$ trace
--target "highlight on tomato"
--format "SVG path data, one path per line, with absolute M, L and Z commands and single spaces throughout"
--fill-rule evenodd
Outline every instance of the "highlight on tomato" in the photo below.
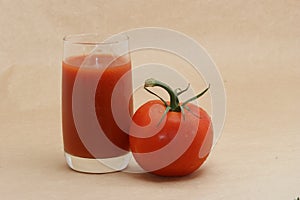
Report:
M 213 141 L 213 131 L 211 119 L 205 110 L 190 102 L 202 96 L 208 91 L 209 87 L 199 94 L 182 103 L 179 102 L 178 96 L 188 90 L 189 86 L 183 90 L 178 89 L 173 90 L 166 84 L 160 81 L 153 79 L 146 79 L 144 86 L 145 90 L 159 98 L 159 100 L 151 100 L 142 105 L 134 114 L 129 134 L 130 147 L 133 155 L 138 164 L 146 171 L 156 175 L 165 176 L 182 176 L 190 174 L 198 169 L 204 162 L 207 158 L 211 150 Z M 170 101 L 166 101 L 152 91 L 148 89 L 150 87 L 159 87 L 167 91 L 170 97 Z

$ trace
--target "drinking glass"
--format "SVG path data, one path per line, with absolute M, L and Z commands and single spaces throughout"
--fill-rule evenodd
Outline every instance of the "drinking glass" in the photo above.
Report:
M 103 43 L 99 34 L 80 34 L 78 35 L 70 35 L 63 38 L 64 50 L 62 66 L 62 125 L 64 152 L 67 164 L 70 168 L 80 172 L 95 173 L 104 173 L 118 171 L 126 168 L 130 159 L 129 148 L 129 141 L 128 132 L 133 110 L 132 97 L 132 86 L 131 63 L 130 56 L 128 50 L 129 40 L 127 36 L 121 35 Z

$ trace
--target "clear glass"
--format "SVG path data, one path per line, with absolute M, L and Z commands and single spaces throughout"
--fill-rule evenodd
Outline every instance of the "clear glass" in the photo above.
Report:
M 80 35 L 72 35 L 64 37 L 64 53 L 62 65 L 62 123 L 64 150 L 66 161 L 69 167 L 77 171 L 91 173 L 103 173 L 119 171 L 127 167 L 130 159 L 128 132 L 133 111 L 132 94 L 132 86 L 131 63 L 130 56 L 128 52 L 128 43 L 129 41 L 127 36 L 119 36 L 102 43 L 98 34 L 82 34 Z

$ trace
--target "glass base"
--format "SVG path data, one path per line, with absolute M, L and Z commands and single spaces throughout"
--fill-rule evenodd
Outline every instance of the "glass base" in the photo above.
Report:
M 131 157 L 130 153 L 117 157 L 100 159 L 84 158 L 74 156 L 69 154 L 65 152 L 65 158 L 67 163 L 70 168 L 76 171 L 88 173 L 104 173 L 115 172 L 120 171 L 126 168 L 131 158 Z

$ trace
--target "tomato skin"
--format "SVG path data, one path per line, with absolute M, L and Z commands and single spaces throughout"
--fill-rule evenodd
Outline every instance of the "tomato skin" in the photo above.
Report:
M 184 120 L 182 117 L 182 112 L 168 112 L 163 122 L 158 127 L 157 125 L 163 114 L 166 108 L 162 102 L 158 100 L 152 100 L 142 105 L 135 113 L 133 117 L 133 122 L 140 126 L 145 127 L 144 129 L 137 128 L 133 125 L 131 126 L 129 139 L 130 143 L 130 147 L 134 157 L 137 162 L 142 168 L 151 173 L 162 176 L 182 176 L 190 174 L 199 168 L 204 162 L 208 156 L 212 147 L 213 135 L 211 120 L 208 114 L 202 109 L 193 104 L 189 103 L 187 105 L 191 112 L 184 110 Z M 178 156 L 178 152 L 171 150 L 166 153 L 160 153 L 159 150 L 172 143 L 175 138 L 178 138 L 178 142 L 173 145 L 176 147 L 184 149 Z M 162 161 L 169 159 L 169 157 L 176 158 L 169 163 L 161 165 Z M 155 157 L 148 157 L 145 155 L 152 152 L 156 152 Z M 186 144 L 190 145 L 183 147 Z

